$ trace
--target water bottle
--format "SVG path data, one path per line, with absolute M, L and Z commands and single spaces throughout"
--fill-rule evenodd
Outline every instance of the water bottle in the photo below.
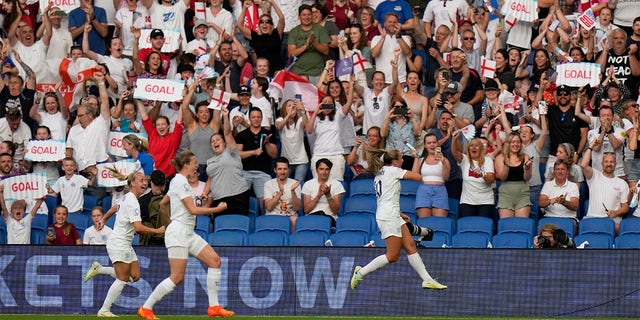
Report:
M 638 202 L 639 192 L 638 188 L 640 188 L 640 180 L 636 185 L 636 191 L 633 196 L 629 204 L 630 208 L 634 208 L 637 206 Z

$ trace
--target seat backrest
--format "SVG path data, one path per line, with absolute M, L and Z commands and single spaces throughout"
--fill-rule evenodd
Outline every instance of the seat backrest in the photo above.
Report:
M 373 227 L 372 223 L 374 222 L 372 215 L 364 213 L 351 213 L 338 218 L 336 224 L 336 233 L 347 231 L 360 231 L 366 233 L 369 237 L 373 231 Z
M 486 233 L 490 238 L 493 234 L 493 220 L 489 218 L 485 217 L 477 216 L 471 216 L 469 217 L 463 217 L 457 220 L 457 233 L 468 232 L 477 232 Z
M 285 233 L 288 235 L 290 232 L 290 218 L 286 216 L 276 215 L 266 215 L 264 216 L 260 216 L 256 217 L 255 222 L 255 232 L 262 231 L 280 231 Z
M 361 247 L 369 242 L 369 237 L 364 232 L 356 231 L 343 231 L 345 232 L 336 233 L 331 235 L 330 239 L 333 246 L 356 247 Z
M 325 233 L 327 239 L 331 233 L 331 220 L 333 219 L 328 216 L 318 215 L 305 215 L 297 218 L 295 225 L 295 232 L 308 231 L 319 231 Z
M 412 195 L 401 195 L 400 198 L 400 209 L 402 213 L 407 214 L 411 214 L 416 215 L 417 210 L 416 209 L 415 204 L 416 196 Z
M 533 246 L 532 242 L 532 238 L 528 235 L 524 233 L 518 232 L 502 232 L 504 233 L 499 233 L 492 238 L 492 248 L 530 248 Z
M 454 229 L 453 220 L 448 217 L 441 217 L 432 216 L 426 217 L 418 218 L 416 224 L 420 226 L 430 228 L 435 231 L 444 233 L 448 235 L 449 237 L 454 234 L 455 230 Z
M 243 246 L 247 245 L 247 233 L 237 230 L 222 230 L 209 234 L 208 239 L 208 243 L 213 246 Z
M 226 230 L 234 230 L 243 232 L 248 235 L 250 232 L 250 220 L 251 220 L 248 216 L 236 214 L 225 215 L 217 216 L 214 221 L 214 232 Z
M 524 233 L 532 237 L 534 236 L 535 232 L 535 225 L 534 220 L 529 218 L 515 217 L 509 217 L 505 218 L 499 219 L 498 224 L 498 229 L 497 234 L 508 232 L 515 232 Z
M 86 213 L 90 214 L 91 210 L 96 206 L 97 206 L 98 200 L 96 196 L 88 194 L 84 194 L 83 197 L 83 212 Z M 106 211 L 111 208 L 106 208 L 105 211 Z
M 360 196 L 356 197 L 352 197 L 345 199 L 345 205 L 343 215 L 354 213 L 366 213 L 370 214 L 375 215 L 377 207 L 377 202 L 375 196 Z
M 574 242 L 579 245 L 586 241 L 589 243 L 586 247 L 586 249 L 608 249 L 612 248 L 613 242 L 613 238 L 607 234 L 601 233 L 588 233 L 586 234 L 579 235 L 575 237 Z
M 420 184 L 420 182 L 411 180 L 401 180 L 401 189 L 400 194 L 403 195 L 409 195 L 416 196 L 417 194 L 417 190 Z
M 627 248 L 640 249 L 640 233 L 626 233 L 615 238 L 615 248 L 618 249 L 625 249 Z
M 350 197 L 359 196 L 364 196 L 371 195 L 375 196 L 375 192 L 373 179 L 357 179 L 350 182 Z
M 325 242 L 328 238 L 323 231 L 314 231 L 310 230 L 308 231 L 304 231 L 296 232 L 290 235 L 289 240 L 289 246 L 323 246 Z
M 473 232 L 467 232 L 463 233 L 458 233 L 452 236 L 452 247 L 457 248 L 487 248 L 489 244 L 490 238 L 486 238 L 486 234 Z
M 635 233 L 640 234 L 640 218 L 627 218 L 622 220 L 620 223 L 620 231 L 619 235 L 623 235 L 629 233 Z
M 89 227 L 90 219 L 87 215 L 81 213 L 79 214 L 69 214 L 67 220 L 74 225 L 79 232 L 85 230 Z
M 31 226 L 32 230 L 34 229 L 38 229 L 46 232 L 48 225 L 48 216 L 40 214 L 36 214 L 33 218 Z
M 574 220 L 570 218 L 550 217 L 546 217 L 539 220 L 537 230 L 538 234 L 543 225 L 549 223 L 554 224 L 566 232 L 569 237 L 574 237 Z
M 249 235 L 249 246 L 288 246 L 289 237 L 288 233 L 286 234 L 280 231 L 263 230 L 261 231 L 255 232 Z
M 4 225 L 0 225 L 0 244 L 2 245 L 7 244 L 7 233 L 6 226 Z M 0 220 L 2 220 L 1 218 Z
M 583 218 L 579 223 L 578 227 L 579 229 L 579 235 L 591 233 L 602 233 L 607 234 L 614 238 L 615 234 L 615 223 L 612 219 L 608 218 Z
M 450 213 L 456 216 L 458 215 L 459 211 L 459 200 L 454 198 L 448 198 L 449 212 Z
M 433 239 L 430 241 L 426 241 L 424 240 L 420 242 L 420 245 L 425 247 L 436 248 L 448 247 L 451 246 L 451 236 L 448 234 L 438 231 L 437 230 L 434 234 Z

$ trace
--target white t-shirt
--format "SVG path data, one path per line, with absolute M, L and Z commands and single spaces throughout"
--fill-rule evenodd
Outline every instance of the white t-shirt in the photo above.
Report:
M 66 137 L 67 119 L 66 121 L 60 112 L 53 114 L 43 111 L 37 112 L 40 114 L 41 120 L 39 124 L 43 126 L 47 126 L 51 132 L 51 140 L 59 140 L 66 141 Z
M 458 14 L 465 16 L 470 4 L 463 0 L 435 0 L 428 3 L 423 15 L 422 21 L 432 23 L 433 26 L 432 31 L 433 35 L 438 26 L 445 25 L 450 28 L 452 27 L 451 20 L 455 21 L 459 18 Z
M 9 212 L 6 219 L 5 219 L 7 231 L 7 244 L 30 244 L 31 225 L 33 217 L 31 214 L 24 213 L 22 219 L 19 221 L 15 220 Z
M 292 197 L 291 191 L 291 187 L 296 183 L 296 180 L 288 178 L 286 182 L 283 187 L 283 194 L 280 198 L 280 202 L 275 206 L 273 210 L 266 213 L 266 215 L 285 215 L 287 216 L 296 215 L 297 211 L 293 209 L 293 205 L 291 201 Z M 265 200 L 274 198 L 274 195 L 280 191 L 278 184 L 277 179 L 272 179 L 264 183 L 264 198 Z M 298 198 L 301 199 L 301 188 L 298 184 L 298 186 L 294 191 Z
M 138 2 L 135 11 L 130 11 L 126 5 L 115 12 L 115 20 L 122 24 L 120 37 L 123 44 L 123 54 L 131 56 L 132 54 L 134 38 L 133 33 L 130 31 L 131 25 L 138 29 L 151 27 L 150 19 L 147 8 L 140 2 Z
M 26 143 L 32 138 L 31 131 L 29 127 L 24 121 L 20 121 L 19 126 L 15 132 L 12 132 L 8 123 L 6 117 L 0 118 L 0 138 L 3 141 L 11 141 L 15 144 L 16 148 L 14 155 L 14 161 L 22 160 L 24 158 L 25 150 Z
M 84 129 L 79 123 L 72 127 L 69 132 L 67 142 L 67 148 L 73 148 L 73 157 L 77 162 L 78 170 L 82 170 L 91 165 L 104 161 L 108 158 L 107 149 L 110 125 L 102 116 L 98 116 Z
M 128 78 L 126 74 L 127 71 L 133 71 L 133 63 L 131 59 L 116 58 L 110 55 L 108 56 L 98 55 L 98 63 L 105 63 L 109 69 L 110 75 L 118 85 L 118 96 L 122 94 L 127 88 L 127 82 Z
M 96 230 L 94 226 L 92 226 L 85 230 L 83 237 L 83 244 L 88 245 L 105 245 L 111 234 L 113 230 L 109 226 L 105 226 L 99 231 Z
M 379 55 L 375 57 L 376 65 L 376 70 L 384 73 L 385 77 L 385 82 L 389 85 L 392 81 L 392 71 L 391 62 L 395 57 L 394 50 L 397 48 L 401 48 L 395 36 L 387 35 Z M 402 53 L 399 54 L 397 63 L 398 69 L 398 77 L 400 84 L 406 81 L 407 72 L 406 67 L 406 55 Z M 376 35 L 371 41 L 371 48 L 375 47 L 377 43 L 382 40 L 381 35 Z M 405 35 L 401 37 L 410 48 L 411 46 L 411 40 L 410 36 Z
M 273 123 L 273 115 L 272 106 L 269 100 L 265 97 L 257 98 L 251 95 L 250 102 L 254 107 L 258 107 L 262 112 L 262 118 L 261 127 L 269 128 Z
M 69 180 L 65 176 L 61 176 L 51 188 L 57 193 L 59 193 L 62 201 L 62 205 L 65 205 L 68 209 L 69 213 L 81 211 L 83 208 L 84 199 L 83 195 L 83 191 L 87 188 L 89 180 L 83 176 L 75 173 Z
M 544 183 L 543 187 L 539 195 L 547 195 L 549 199 L 564 196 L 568 203 L 572 197 L 580 198 L 579 188 L 577 184 L 568 180 L 562 185 L 557 185 L 555 179 Z M 545 217 L 553 217 L 576 218 L 577 216 L 576 211 L 572 211 L 562 204 L 552 204 L 543 209 L 545 212 Z
M 182 47 L 185 48 L 187 43 L 184 27 L 184 18 L 187 8 L 183 1 L 179 1 L 172 5 L 162 5 L 154 1 L 152 5 L 148 10 L 149 15 L 151 18 L 151 24 L 152 28 L 157 28 L 167 30 L 175 29 L 180 30 L 182 37 Z
M 342 120 L 345 116 L 340 109 L 336 109 L 335 115 L 333 121 L 329 121 L 329 116 L 325 116 L 324 120 L 321 120 L 319 116 L 316 116 L 314 127 L 315 139 L 312 150 L 312 156 L 322 156 L 339 155 L 343 154 L 343 148 L 341 142 L 341 126 Z
M 229 112 L 230 126 L 232 130 L 234 129 L 234 125 L 233 121 L 234 117 L 239 116 L 240 116 L 244 117 L 247 123 L 249 122 L 249 113 L 250 107 L 247 107 L 246 110 L 242 110 L 240 106 L 234 108 Z M 236 129 L 236 132 L 240 132 L 246 129 L 245 125 L 239 124 Z
M 373 126 L 382 127 L 385 119 L 390 110 L 390 104 L 391 96 L 388 91 L 388 88 L 383 89 L 379 95 L 375 96 L 373 90 L 369 88 L 365 88 L 362 99 L 363 99 L 364 112 L 363 119 L 362 132 L 366 132 Z
M 289 160 L 290 165 L 308 163 L 309 161 L 304 145 L 304 128 L 302 124 L 302 119 L 300 116 L 294 125 L 291 125 L 289 129 L 286 124 L 283 127 L 280 131 L 281 144 L 282 148 L 281 155 Z M 285 120 L 281 117 L 276 120 L 277 123 Z
M 620 178 L 616 177 L 611 178 L 605 177 L 601 171 L 593 169 L 593 174 L 591 178 L 586 180 L 589 187 L 589 204 L 587 218 L 594 217 L 608 217 L 605 210 L 605 206 L 609 210 L 615 210 L 619 209 L 622 203 L 627 203 L 629 188 L 628 184 Z M 619 222 L 622 218 L 618 216 L 615 220 Z
M 614 172 L 615 175 L 619 177 L 625 175 L 624 170 L 623 150 L 623 146 L 619 147 L 620 148 L 614 150 L 612 145 L 610 142 L 608 134 L 605 134 L 602 143 L 601 147 L 599 151 L 593 150 L 591 154 L 592 166 L 593 168 L 602 171 L 602 165 L 601 161 L 605 152 L 611 152 L 615 153 L 616 157 L 616 166 Z M 598 138 L 600 134 L 600 127 L 592 130 L 589 130 L 587 138 L 587 145 L 591 144 L 594 140 Z M 625 141 L 625 137 L 623 135 L 624 130 L 620 128 L 614 128 L 614 136 L 619 140 L 623 142 Z
M 186 177 L 177 172 L 175 177 L 171 180 L 169 190 L 167 194 L 170 198 L 171 208 L 171 222 L 178 222 L 193 229 L 196 223 L 196 217 L 189 212 L 183 203 L 182 200 L 188 197 L 193 197 L 193 191 Z
M 215 17 L 211 11 L 212 10 L 207 10 L 206 15 L 206 22 L 215 24 L 219 27 L 224 29 L 229 36 L 231 34 L 232 28 L 234 21 L 233 16 L 230 12 L 225 9 L 221 9 Z M 209 43 L 217 43 L 219 35 L 213 28 L 209 28 L 207 34 L 207 39 Z
M 124 200 L 120 203 L 116 214 L 116 218 L 113 231 L 109 237 L 107 242 L 107 246 L 113 248 L 125 248 L 131 246 L 135 231 L 133 223 L 137 221 L 141 221 L 140 210 L 140 206 L 137 198 L 131 191 L 125 195 Z
M 303 195 L 306 195 L 312 198 L 316 197 L 320 185 L 316 177 L 314 179 L 307 181 L 304 185 L 301 191 Z M 321 196 L 315 208 L 310 211 L 311 212 L 323 211 L 327 215 L 329 215 L 336 219 L 338 218 L 337 213 L 332 211 L 329 205 L 328 200 L 326 196 Z M 333 179 L 329 178 L 326 184 L 331 186 L 330 195 L 332 198 L 336 196 L 344 193 L 345 191 L 340 181 Z
M 52 36 L 50 40 L 49 46 L 46 52 L 46 58 L 60 63 L 60 61 L 68 56 L 70 49 L 73 44 L 73 40 L 71 34 L 63 25 L 59 29 L 52 28 Z M 42 35 L 46 34 L 46 28 L 44 34 Z
M 391 220 L 398 217 L 400 213 L 400 207 L 399 200 L 401 185 L 400 181 L 408 171 L 401 168 L 392 166 L 384 166 L 374 178 L 374 186 L 377 198 L 376 220 Z
M 474 159 L 471 164 L 467 155 L 463 153 L 463 159 L 459 164 L 463 179 L 460 203 L 472 205 L 484 205 L 486 204 L 493 205 L 495 201 L 494 196 L 493 184 L 485 182 L 483 177 L 474 175 L 473 170 L 478 167 L 478 162 Z M 485 156 L 484 163 L 480 170 L 483 174 L 494 173 L 494 165 L 493 160 L 489 157 Z

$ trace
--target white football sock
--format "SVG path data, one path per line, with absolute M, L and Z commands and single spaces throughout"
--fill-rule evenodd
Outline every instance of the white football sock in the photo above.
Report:
M 126 285 L 126 282 L 118 279 L 115 279 L 109 289 L 102 307 L 101 306 L 100 312 L 104 312 L 109 311 L 112 305 L 118 298 L 120 296 L 123 289 Z
M 158 285 L 151 294 L 145 302 L 143 308 L 152 310 L 153 306 L 165 296 L 172 292 L 177 286 L 172 282 L 170 278 L 166 278 L 160 283 Z
M 102 267 L 97 269 L 97 274 L 105 275 L 108 275 L 114 278 L 116 278 L 115 269 L 112 267 Z
M 359 275 L 363 277 L 369 273 L 370 273 L 379 269 L 389 264 L 389 260 L 387 258 L 385 254 L 384 254 L 375 258 L 361 269 L 358 272 Z
M 209 306 L 215 306 L 219 305 L 218 297 L 218 293 L 220 285 L 221 275 L 221 270 L 218 268 L 208 268 L 207 275 L 207 287 Z
M 416 251 L 416 253 L 408 255 L 407 256 L 409 262 L 412 267 L 418 274 L 423 281 L 429 281 L 433 280 L 432 278 L 426 269 L 426 268 L 419 254 Z

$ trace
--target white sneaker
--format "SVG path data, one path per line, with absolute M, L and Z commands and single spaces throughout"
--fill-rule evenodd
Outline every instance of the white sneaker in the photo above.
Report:
M 118 316 L 109 311 L 100 311 L 97 313 L 97 317 L 118 317 Z
M 362 281 L 363 277 L 358 274 L 359 270 L 363 267 L 359 266 L 357 266 L 354 268 L 354 272 L 350 282 L 350 286 L 352 290 L 355 290 L 359 283 Z
M 102 265 L 96 261 L 97 262 L 93 262 L 90 268 L 87 272 L 84 277 L 84 282 L 86 282 L 98 274 L 98 270 L 103 267 L 102 266 Z
M 449 288 L 445 285 L 443 285 L 438 282 L 434 279 L 433 279 L 429 281 L 423 281 L 422 284 L 422 288 L 425 289 L 443 290 Z

